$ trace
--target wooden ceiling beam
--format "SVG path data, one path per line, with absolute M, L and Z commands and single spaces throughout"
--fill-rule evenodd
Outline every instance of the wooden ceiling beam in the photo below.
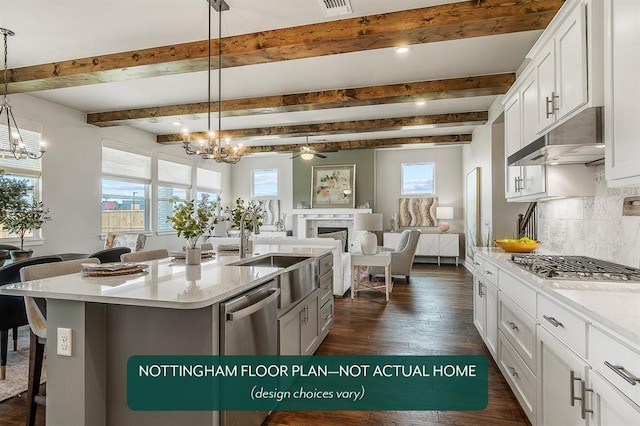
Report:
M 410 45 L 544 29 L 562 5 L 564 0 L 484 0 L 480 2 L 470 1 L 333 21 L 301 26 L 226 37 L 222 39 L 223 67 L 233 67 L 393 47 L 400 45 Z M 76 59 L 12 69 L 9 74 L 9 92 L 14 93 L 53 89 L 207 70 L 208 40 L 192 42 Z M 212 52 L 218 52 L 218 40 L 212 40 Z
M 221 139 L 241 140 L 246 139 L 259 139 L 263 137 L 279 136 L 283 138 L 299 136 L 311 136 L 375 132 L 380 131 L 407 130 L 413 127 L 429 126 L 430 128 L 443 127 L 469 126 L 482 125 L 488 121 L 488 111 L 481 112 L 470 112 L 394 118 L 310 124 L 287 126 L 280 126 L 222 131 L 220 135 Z M 163 144 L 181 143 L 183 138 L 182 133 L 177 134 L 157 135 L 157 142 Z M 191 133 L 191 140 L 204 140 L 208 138 L 206 132 Z
M 430 144 L 458 145 L 469 143 L 473 140 L 471 134 L 457 134 L 455 135 L 446 135 L 415 137 L 384 139 L 360 140 L 337 142 L 315 143 L 310 143 L 309 146 L 318 152 L 339 151 L 345 150 L 360 149 L 391 148 L 407 145 Z M 287 144 L 285 145 L 272 145 L 244 147 L 242 153 L 244 154 L 271 153 L 299 152 L 301 144 Z
M 515 75 L 511 73 L 416 82 L 368 87 L 355 88 L 241 99 L 222 100 L 223 117 L 258 115 L 269 113 L 282 113 L 348 107 L 413 102 L 420 100 L 426 101 L 469 97 L 498 95 L 506 93 L 515 80 Z M 87 123 L 103 127 L 129 124 L 133 121 L 170 118 L 178 120 L 182 117 L 207 114 L 208 110 L 207 102 L 95 113 L 87 114 Z M 218 113 L 218 102 L 211 102 L 211 112 Z

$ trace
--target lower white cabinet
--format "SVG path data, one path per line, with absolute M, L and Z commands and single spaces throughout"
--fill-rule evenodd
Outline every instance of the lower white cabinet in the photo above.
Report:
M 586 361 L 579 357 L 539 324 L 538 329 L 538 420 L 537 425 L 554 426 L 561 425 L 565 426 L 580 425 L 587 425 L 593 414 L 593 396 L 587 384 L 587 375 L 590 368 Z
M 612 425 L 619 426 L 635 426 L 640 425 L 640 407 L 637 406 L 597 372 L 593 372 L 591 376 L 591 387 L 593 395 L 593 420 L 589 425 L 602 426 L 608 426 Z
M 279 319 L 279 332 L 280 340 L 279 345 L 280 355 L 312 355 L 321 341 L 319 323 L 319 304 L 320 290 L 316 288 L 305 300 Z
M 499 331 L 498 336 L 498 365 L 502 373 L 531 423 L 535 426 L 536 404 L 536 377 L 529 369 L 506 338 L 503 333 Z
M 498 335 L 498 322 L 497 318 L 498 314 L 498 289 L 494 285 L 487 281 L 482 279 L 483 277 L 474 276 L 474 324 L 494 359 L 497 359 Z

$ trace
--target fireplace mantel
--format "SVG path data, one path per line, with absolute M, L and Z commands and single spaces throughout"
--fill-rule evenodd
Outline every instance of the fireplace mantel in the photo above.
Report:
M 317 236 L 316 232 L 317 226 L 343 226 L 349 229 L 349 242 L 350 252 L 354 245 L 355 241 L 353 231 L 355 213 L 371 213 L 372 209 L 333 208 L 321 208 L 319 209 L 293 209 L 292 213 L 297 232 L 296 234 L 298 238 L 312 238 Z

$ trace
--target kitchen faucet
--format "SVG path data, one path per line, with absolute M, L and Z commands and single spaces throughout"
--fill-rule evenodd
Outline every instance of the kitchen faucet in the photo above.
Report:
M 256 210 L 249 210 L 242 213 L 240 220 L 240 258 L 246 258 L 246 250 L 249 243 L 245 243 L 245 221 L 247 217 L 251 217 L 254 233 L 255 236 L 260 234 L 257 217 L 259 212 Z M 247 238 L 248 241 L 248 235 Z

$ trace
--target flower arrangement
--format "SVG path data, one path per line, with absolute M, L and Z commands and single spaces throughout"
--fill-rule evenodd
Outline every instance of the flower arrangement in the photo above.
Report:
M 229 219 L 232 223 L 232 228 L 240 229 L 241 216 L 246 212 L 250 212 L 255 214 L 258 227 L 262 226 L 264 217 L 263 202 L 253 200 L 245 204 L 245 201 L 241 198 L 237 198 L 234 208 L 228 207 L 224 211 L 229 215 Z M 245 221 L 245 229 L 253 233 L 253 221 L 249 219 Z
M 219 219 L 215 214 L 218 203 L 217 201 L 209 201 L 208 197 L 204 196 L 198 203 L 194 200 L 186 201 L 182 201 L 177 198 L 172 198 L 170 201 L 174 203 L 172 215 L 167 217 L 167 221 L 170 221 L 178 236 L 186 238 L 189 247 L 196 248 L 199 240 L 203 235 L 209 231 L 218 223 Z

